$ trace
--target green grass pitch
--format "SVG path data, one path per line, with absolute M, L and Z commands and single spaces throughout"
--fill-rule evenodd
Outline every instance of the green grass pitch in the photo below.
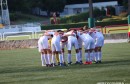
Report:
M 73 65 L 66 67 L 49 67 L 51 68 L 43 67 L 41 65 L 40 56 L 37 49 L 28 49 L 8 50 L 1 50 L 0 53 L 0 84 L 100 84 L 100 82 L 123 82 L 129 84 L 130 84 L 130 44 L 128 43 L 120 43 L 118 44 L 105 44 L 104 48 L 103 49 L 103 62 L 102 64 L 82 65 Z M 74 53 L 76 53 L 73 50 L 73 63 L 75 59 Z

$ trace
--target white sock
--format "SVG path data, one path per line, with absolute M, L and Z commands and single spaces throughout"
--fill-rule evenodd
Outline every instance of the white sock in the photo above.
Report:
M 62 61 L 65 62 L 64 53 L 62 53 Z
M 79 50 L 79 53 L 80 61 L 82 61 L 82 50 Z
M 62 58 L 63 57 L 62 54 L 59 54 L 59 57 L 60 63 L 63 63 Z
M 97 61 L 100 61 L 99 52 L 97 52 Z
M 85 52 L 85 56 L 86 62 L 89 62 L 89 54 Z
M 98 52 L 95 52 L 95 60 L 97 63 L 98 59 Z
M 76 62 L 80 62 L 79 57 L 80 59 L 79 54 L 79 53 L 76 53 Z
M 90 60 L 88 61 L 92 62 L 94 55 L 93 57 L 93 52 L 90 53 L 90 59 L 89 57 Z
M 99 52 L 99 61 L 103 60 L 102 59 L 102 52 Z
M 96 52 L 92 51 L 91 59 L 92 61 L 96 61 L 95 58 L 95 53 Z
M 72 62 L 71 61 L 71 54 L 68 54 L 68 63 Z
M 55 57 L 52 53 L 52 59 L 51 60 L 54 65 L 55 62 Z
M 41 54 L 41 56 L 42 66 L 45 66 L 45 63 L 44 54 Z
M 44 54 L 44 57 L 46 64 L 50 64 L 48 62 L 48 58 L 47 54 Z
M 51 64 L 51 56 L 52 55 L 48 54 L 48 63 Z

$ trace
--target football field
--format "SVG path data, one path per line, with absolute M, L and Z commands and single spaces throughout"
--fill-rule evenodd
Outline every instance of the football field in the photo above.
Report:
M 8 50 L 0 50 L 0 84 L 130 84 L 130 43 L 118 43 L 114 44 L 105 44 L 102 51 L 103 51 L 103 59 L 102 64 L 94 64 L 94 63 L 91 65 L 76 65 L 72 64 L 71 66 L 63 67 L 58 67 L 60 66 L 54 67 L 49 67 L 49 68 L 41 66 L 40 54 L 39 54 L 37 49 L 28 49 Z M 73 59 L 73 64 L 75 61 L 75 54 L 74 50 L 72 55 Z

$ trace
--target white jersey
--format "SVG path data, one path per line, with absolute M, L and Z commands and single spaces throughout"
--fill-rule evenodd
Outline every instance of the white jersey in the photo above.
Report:
M 88 41 L 93 38 L 87 33 L 81 33 L 83 34 L 79 33 L 78 34 L 78 35 L 83 42 L 87 41 L 88 39 Z
M 73 45 L 75 48 L 75 49 L 79 49 L 78 41 L 76 35 L 73 31 L 71 31 L 66 33 L 65 34 L 65 35 L 70 34 L 74 34 L 69 36 L 68 37 L 68 45 L 67 43 L 68 50 L 71 50 Z
M 72 36 L 68 36 L 68 41 L 72 40 L 73 39 L 77 39 L 76 36 L 76 34 L 72 31 L 65 33 L 65 35 L 70 34 L 74 34 Z
M 78 34 L 79 38 L 80 37 L 84 44 L 84 48 L 87 49 L 94 49 L 95 47 L 94 43 L 94 39 L 88 34 L 90 33 L 81 33 L 83 34 L 79 33 Z
M 52 44 L 52 51 L 61 51 L 61 46 L 60 45 L 62 34 L 61 36 L 58 32 L 54 32 L 53 35 L 52 42 L 51 46 Z
M 89 33 L 91 37 L 95 40 L 96 38 L 96 33 L 95 32 L 91 32 Z
M 96 38 L 100 38 L 104 39 L 104 37 L 102 33 L 100 32 L 96 32 Z

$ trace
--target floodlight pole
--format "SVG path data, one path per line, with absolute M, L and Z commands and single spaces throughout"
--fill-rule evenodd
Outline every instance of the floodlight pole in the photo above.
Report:
M 129 26 L 128 33 L 128 40 L 130 43 L 130 0 L 128 0 L 128 28 Z
M 95 19 L 93 17 L 93 1 L 91 0 L 89 0 L 89 14 L 88 23 L 88 27 L 91 28 L 95 26 Z
M 10 20 L 8 7 L 7 0 L 0 0 L 1 10 L 1 19 L 3 24 L 7 26 L 10 26 Z

